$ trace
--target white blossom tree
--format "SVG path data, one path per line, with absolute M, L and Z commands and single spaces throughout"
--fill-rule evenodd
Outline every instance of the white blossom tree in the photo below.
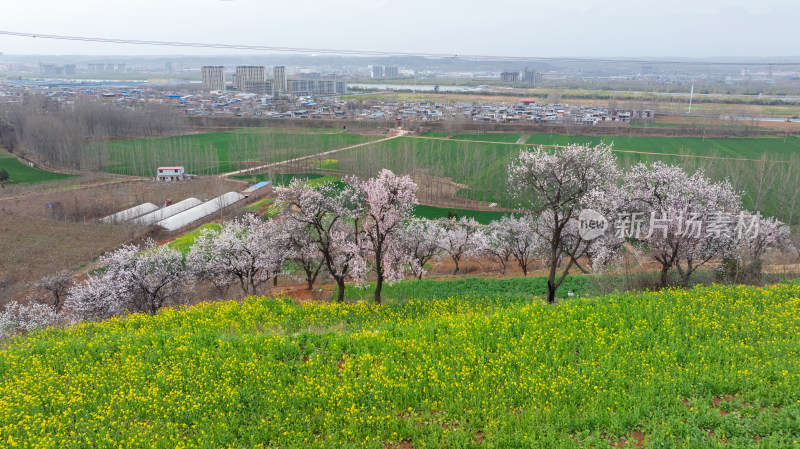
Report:
M 452 218 L 439 220 L 439 225 L 442 229 L 439 246 L 444 253 L 450 256 L 455 265 L 453 274 L 457 274 L 460 268 L 460 263 L 464 258 L 475 257 L 479 256 L 484 250 L 486 243 L 484 234 L 480 230 L 480 225 L 472 218 L 463 217 L 458 220 Z
M 530 223 L 530 216 L 518 217 L 505 216 L 501 220 L 492 222 L 486 230 L 487 249 L 497 258 L 508 260 L 512 256 L 516 261 L 526 277 L 530 266 L 542 250 L 542 240 L 537 233 L 533 232 L 534 224 Z M 502 263 L 505 271 L 505 262 Z
M 69 290 L 75 282 L 70 271 L 63 270 L 44 277 L 35 283 L 34 287 L 38 290 L 28 295 L 26 304 L 15 301 L 8 303 L 0 314 L 0 334 L 22 330 L 26 331 L 49 326 L 71 323 L 75 318 L 70 311 L 63 309 Z
M 403 252 L 410 255 L 412 262 L 411 267 L 418 279 L 422 279 L 422 277 L 425 272 L 424 265 L 432 259 L 440 254 L 441 250 L 440 245 L 440 241 L 443 230 L 436 221 L 420 220 L 410 220 L 403 227 L 398 236 L 395 244 L 400 246 Z
M 417 204 L 416 193 L 417 186 L 409 176 L 397 176 L 392 171 L 383 169 L 377 177 L 361 182 L 351 178 L 350 182 L 359 190 L 364 201 L 363 209 L 365 213 L 362 223 L 363 236 L 361 242 L 376 275 L 376 284 L 374 294 L 375 303 L 380 304 L 383 281 L 398 281 L 404 279 L 404 266 L 413 261 L 409 253 L 405 251 L 403 246 L 397 243 L 398 235 L 401 231 L 403 223 L 410 218 L 415 204 Z
M 22 304 L 16 301 L 13 301 L 6 304 L 4 309 L 0 314 L 0 338 L 4 335 L 19 331 L 29 331 L 50 326 L 67 324 L 73 321 L 73 316 L 68 313 L 58 313 L 52 305 L 33 301 L 27 304 Z
M 512 252 L 506 229 L 500 226 L 499 221 L 494 221 L 480 231 L 483 233 L 485 244 L 483 251 L 484 255 L 491 259 L 495 260 L 500 263 L 500 273 L 505 275 L 508 263 L 511 258 Z
M 591 253 L 593 246 L 602 244 L 602 239 L 584 240 L 577 231 L 578 219 L 582 210 L 593 209 L 605 216 L 617 206 L 619 197 L 617 186 L 620 174 L 610 146 L 602 144 L 594 147 L 573 144 L 565 147 L 551 150 L 541 147 L 531 150 L 523 150 L 509 166 L 509 193 L 527 209 L 534 230 L 542 240 L 545 246 L 546 262 L 549 269 L 548 278 L 548 302 L 554 303 L 556 291 L 580 257 L 584 257 Z M 559 266 L 562 259 L 568 259 L 558 276 Z
M 128 310 L 133 312 L 130 287 L 124 280 L 107 271 L 96 275 L 90 275 L 88 279 L 75 285 L 69 292 L 65 306 L 68 311 L 83 320 L 98 320 L 110 318 L 123 313 Z
M 105 265 L 102 273 L 90 276 L 86 281 L 74 287 L 70 291 L 65 307 L 86 319 L 102 319 L 127 311 L 154 314 L 163 306 L 169 304 L 183 304 L 191 292 L 193 281 L 191 275 L 184 267 L 182 253 L 165 245 L 159 246 L 150 238 L 142 245 L 126 245 L 101 257 L 100 262 Z
M 46 291 L 51 295 L 52 305 L 56 313 L 61 311 L 69 290 L 74 283 L 74 279 L 71 273 L 67 270 L 64 270 L 48 275 L 39 280 L 35 285 L 38 288 Z
M 251 213 L 231 221 L 227 221 L 218 229 L 205 229 L 195 241 L 186 259 L 187 265 L 197 277 L 207 279 L 217 286 L 237 284 L 245 295 L 252 295 L 258 293 L 263 285 L 268 285 L 268 281 L 279 274 L 286 259 L 291 256 L 291 250 L 286 243 L 288 237 L 285 231 L 273 221 L 265 221 Z
M 766 254 L 772 251 L 793 252 L 795 248 L 791 238 L 789 227 L 774 217 L 763 217 L 759 214 L 746 211 L 741 211 L 736 219 L 735 244 L 733 250 L 726 253 L 722 263 L 718 268 L 724 276 L 725 280 L 737 282 L 760 282 L 763 259 Z
M 280 194 L 280 200 L 288 204 L 288 214 L 283 219 L 297 222 L 301 226 L 307 226 L 311 233 L 310 242 L 317 249 L 323 260 L 326 270 L 336 283 L 338 288 L 337 301 L 344 302 L 345 283 L 349 278 L 361 283 L 368 269 L 362 250 L 360 221 L 364 214 L 363 208 L 364 200 L 361 191 L 347 184 L 342 190 L 328 184 L 315 188 L 307 187 L 303 180 L 295 178 Z
M 324 259 L 319 249 L 314 243 L 314 232 L 312 226 L 309 224 L 290 219 L 281 220 L 281 225 L 287 236 L 286 243 L 291 253 L 290 260 L 300 267 L 304 274 L 304 279 L 307 285 L 307 290 L 312 290 L 314 284 L 324 265 Z
M 735 243 L 733 221 L 740 208 L 741 199 L 728 182 L 713 182 L 706 178 L 702 169 L 690 175 L 680 167 L 658 161 L 650 165 L 638 164 L 627 171 L 623 187 L 626 209 L 616 226 L 625 236 L 642 242 L 652 258 L 661 264 L 661 286 L 666 285 L 668 272 L 672 267 L 677 268 L 683 284 L 687 286 L 693 272 L 713 259 L 732 250 Z

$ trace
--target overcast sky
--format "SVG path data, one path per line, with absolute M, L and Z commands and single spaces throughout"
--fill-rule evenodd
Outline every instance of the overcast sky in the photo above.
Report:
M 800 0 L 489 0 L 414 0 L 396 1 L 374 0 L 139 0 L 0 0 L 0 30 L 33 33 L 130 39 L 379 51 L 508 56 L 642 57 L 799 56 L 797 28 L 800 17 Z M 126 54 L 222 54 L 219 50 L 104 44 L 0 36 L 0 51 L 9 54 Z

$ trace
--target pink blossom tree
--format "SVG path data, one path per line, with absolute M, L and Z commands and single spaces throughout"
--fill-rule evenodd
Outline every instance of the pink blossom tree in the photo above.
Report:
M 368 269 L 362 250 L 360 221 L 364 214 L 363 206 L 364 202 L 363 192 L 347 184 L 342 190 L 328 184 L 315 188 L 307 187 L 303 180 L 295 178 L 280 194 L 280 200 L 288 204 L 288 214 L 283 220 L 295 221 L 297 226 L 307 227 L 311 234 L 309 241 L 322 257 L 326 270 L 338 286 L 337 301 L 344 302 L 345 283 L 349 278 L 358 282 L 362 281 Z
M 593 209 L 600 213 L 606 213 L 616 207 L 618 196 L 617 184 L 620 175 L 611 147 L 603 144 L 593 147 L 574 144 L 551 151 L 542 147 L 531 150 L 523 150 L 509 166 L 509 193 L 527 209 L 533 228 L 545 245 L 546 263 L 548 267 L 548 303 L 554 303 L 556 291 L 580 257 L 590 253 L 596 240 L 584 240 L 577 231 L 579 214 L 585 209 Z M 568 260 L 557 277 L 561 258 Z
M 417 185 L 407 176 L 399 176 L 384 168 L 378 176 L 362 182 L 354 179 L 349 182 L 362 192 L 361 196 L 364 200 L 364 217 L 361 222 L 363 234 L 361 241 L 376 277 L 376 284 L 374 294 L 375 304 L 381 304 L 381 292 L 384 281 L 398 281 L 404 279 L 404 266 L 412 261 L 411 257 L 397 241 L 403 225 L 410 218 L 414 207 L 417 203 L 416 194 Z
M 248 214 L 234 220 L 223 223 L 219 229 L 205 229 L 195 241 L 186 259 L 187 265 L 197 277 L 208 279 L 216 285 L 238 284 L 245 295 L 256 294 L 267 281 L 280 273 L 284 262 L 292 254 L 286 242 L 288 236 L 274 221 L 265 221 L 252 214 Z
M 430 260 L 439 255 L 441 251 L 440 242 L 443 230 L 436 221 L 420 220 L 410 220 L 403 227 L 397 237 L 395 244 L 400 246 L 402 251 L 410 256 L 412 261 L 411 267 L 417 278 L 421 280 L 425 271 L 424 267 Z

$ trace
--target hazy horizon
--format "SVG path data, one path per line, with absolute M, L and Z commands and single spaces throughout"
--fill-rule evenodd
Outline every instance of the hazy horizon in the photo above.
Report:
M 757 3 L 741 0 L 726 0 L 653 2 L 626 0 L 608 4 L 593 0 L 574 0 L 568 4 L 499 0 L 489 3 L 471 0 L 428 2 L 413 0 L 398 4 L 384 0 L 332 2 L 308 0 L 275 3 L 252 0 L 172 0 L 168 2 L 141 0 L 118 8 L 112 1 L 84 0 L 69 3 L 50 0 L 31 0 L 5 5 L 0 31 L 124 39 L 210 43 L 383 52 L 526 57 L 649 58 L 738 58 L 789 57 L 798 55 L 793 29 L 800 14 L 800 5 L 794 0 L 767 0 Z M 0 35 L 0 51 L 8 55 L 75 56 L 175 56 L 278 55 L 287 53 L 64 41 Z

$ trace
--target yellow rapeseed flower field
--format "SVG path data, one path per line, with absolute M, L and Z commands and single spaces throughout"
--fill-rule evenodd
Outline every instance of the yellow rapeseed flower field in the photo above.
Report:
M 782 285 L 764 288 L 722 286 L 570 300 L 556 307 L 530 301 L 477 298 L 414 300 L 381 306 L 328 304 L 295 304 L 291 299 L 262 297 L 166 310 L 155 316 L 136 315 L 15 337 L 0 349 L 0 447 L 65 448 L 279 448 L 400 447 L 485 447 L 596 448 L 628 443 L 645 447 L 797 447 L 800 433 L 800 286 Z

